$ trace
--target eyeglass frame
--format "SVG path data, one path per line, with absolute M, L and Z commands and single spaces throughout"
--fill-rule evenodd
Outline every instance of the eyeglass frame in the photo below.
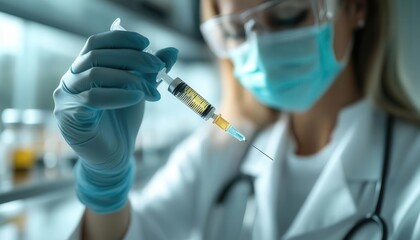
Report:
M 253 7 L 246 9 L 242 11 L 228 14 L 217 15 L 203 22 L 200 26 L 200 30 L 204 39 L 214 54 L 220 58 L 229 58 L 229 51 L 220 50 L 216 45 L 214 39 L 212 41 L 212 31 L 207 30 L 215 26 L 216 25 L 220 24 L 228 19 L 240 19 L 243 24 L 243 28 L 246 33 L 248 29 L 246 25 L 251 20 L 254 18 L 247 18 L 254 13 L 267 9 L 271 6 L 276 6 L 279 4 L 290 1 L 296 1 L 294 0 L 269 0 L 261 3 Z M 329 20 L 333 20 L 336 14 L 337 4 L 338 0 L 305 0 L 311 2 L 312 13 L 315 18 L 314 25 L 319 25 Z M 246 37 L 244 42 L 246 42 L 247 35 Z M 320 3 L 321 1 L 323 5 Z

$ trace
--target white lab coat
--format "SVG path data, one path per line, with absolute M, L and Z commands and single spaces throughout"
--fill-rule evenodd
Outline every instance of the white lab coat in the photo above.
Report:
M 276 219 L 279 212 L 276 208 L 276 199 L 279 193 L 278 180 L 282 171 L 282 157 L 287 140 L 288 118 L 285 114 L 276 124 L 260 133 L 255 139 L 254 144 L 271 156 L 275 156 L 276 161 L 272 162 L 256 151 L 251 150 L 246 152 L 247 144 L 239 143 L 227 138 L 211 128 L 199 130 L 176 149 L 166 166 L 158 172 L 142 193 L 132 197 L 133 212 L 126 239 L 208 239 L 203 236 L 207 229 L 214 200 L 224 185 L 239 169 L 243 172 L 257 177 L 255 181 L 255 197 L 257 212 L 254 226 L 247 239 L 341 239 L 357 220 L 373 209 L 376 200 L 374 191 L 376 184 L 380 179 L 383 160 L 385 114 L 375 108 L 367 101 L 363 100 L 342 111 L 333 134 L 339 136 L 332 158 L 328 161 L 290 226 L 284 236 L 277 236 Z M 382 215 L 387 222 L 390 239 L 420 239 L 420 128 L 398 119 L 395 124 L 390 168 L 383 206 Z M 237 239 L 235 230 L 242 224 L 243 203 L 247 197 L 241 191 L 237 191 L 238 196 L 226 211 L 216 235 L 215 239 Z M 365 230 L 360 239 L 373 239 L 375 231 Z M 77 229 L 74 236 L 79 234 Z

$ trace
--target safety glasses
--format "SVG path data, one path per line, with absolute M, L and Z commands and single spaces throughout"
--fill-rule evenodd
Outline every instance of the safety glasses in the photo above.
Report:
M 254 7 L 241 12 L 225 15 L 218 15 L 202 23 L 200 28 L 203 36 L 212 51 L 220 58 L 228 58 L 231 52 L 246 42 L 249 37 L 253 34 L 261 34 L 276 31 L 289 31 L 321 24 L 333 18 L 337 8 L 337 0 L 274 0 L 264 2 Z

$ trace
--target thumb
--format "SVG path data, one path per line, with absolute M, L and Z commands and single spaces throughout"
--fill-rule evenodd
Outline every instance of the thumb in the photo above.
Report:
M 177 59 L 178 53 L 179 52 L 178 49 L 171 47 L 167 48 L 165 48 L 158 51 L 155 54 L 158 58 L 166 64 L 166 71 L 169 72 L 172 67 L 175 63 Z

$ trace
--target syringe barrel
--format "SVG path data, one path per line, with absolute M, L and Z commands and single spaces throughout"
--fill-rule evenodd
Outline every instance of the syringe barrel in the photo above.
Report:
M 193 89 L 184 82 L 179 78 L 175 78 L 168 87 L 168 91 L 176 97 L 182 102 L 199 115 L 205 120 L 207 120 L 212 117 L 215 111 L 215 107 L 213 106 Z

